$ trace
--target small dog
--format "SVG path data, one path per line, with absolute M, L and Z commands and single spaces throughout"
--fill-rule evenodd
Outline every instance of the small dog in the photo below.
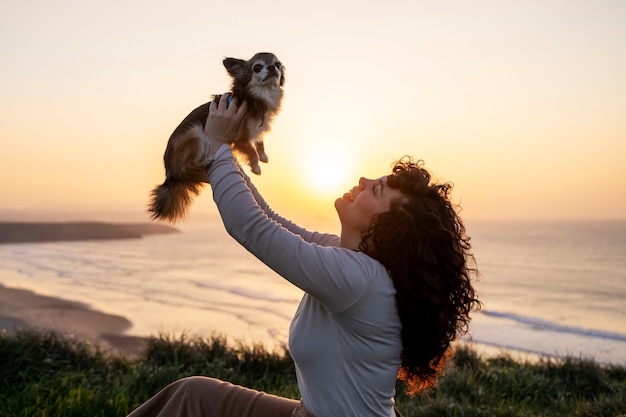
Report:
M 223 64 L 233 79 L 231 89 L 233 98 L 239 103 L 247 102 L 247 110 L 232 148 L 239 161 L 250 166 L 252 172 L 258 175 L 261 171 L 258 161 L 269 162 L 264 149 L 263 135 L 269 131 L 273 120 L 280 109 L 285 79 L 285 68 L 274 54 L 264 52 L 255 54 L 249 61 L 233 58 L 224 59 Z M 152 190 L 149 209 L 153 219 L 174 223 L 184 218 L 194 197 L 198 195 L 204 183 L 208 183 L 207 166 L 208 139 L 204 132 L 204 126 L 208 113 L 210 102 L 202 105 L 191 112 L 174 131 L 170 137 L 164 155 L 164 161 L 166 176 L 165 182 Z M 219 103 L 221 95 L 214 95 L 212 100 Z

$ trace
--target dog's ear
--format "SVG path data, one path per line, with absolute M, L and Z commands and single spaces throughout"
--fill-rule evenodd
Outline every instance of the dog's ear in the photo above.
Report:
M 238 78 L 244 75 L 246 71 L 245 67 L 246 61 L 240 59 L 232 58 L 227 58 L 222 62 L 227 70 L 233 77 Z

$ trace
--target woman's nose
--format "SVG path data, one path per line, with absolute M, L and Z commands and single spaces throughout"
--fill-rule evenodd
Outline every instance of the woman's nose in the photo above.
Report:
M 362 177 L 359 180 L 359 185 L 361 188 L 365 188 L 368 184 L 373 182 L 374 180 L 369 179 Z

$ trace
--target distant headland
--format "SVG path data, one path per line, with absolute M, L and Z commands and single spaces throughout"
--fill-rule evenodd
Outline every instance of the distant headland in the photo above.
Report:
M 123 239 L 133 239 L 140 238 L 146 235 L 176 233 L 180 231 L 176 228 L 162 224 L 150 223 L 116 223 L 94 222 L 0 222 L 0 243 L 27 243 L 61 241 L 98 240 Z

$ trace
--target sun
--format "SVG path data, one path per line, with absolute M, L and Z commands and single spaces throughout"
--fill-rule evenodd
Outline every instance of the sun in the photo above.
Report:
M 314 190 L 323 195 L 341 195 L 349 189 L 351 183 L 356 181 L 353 177 L 353 168 L 351 163 L 344 153 L 330 147 L 323 150 L 312 150 L 308 157 L 309 163 L 307 168 L 306 177 L 307 182 Z

